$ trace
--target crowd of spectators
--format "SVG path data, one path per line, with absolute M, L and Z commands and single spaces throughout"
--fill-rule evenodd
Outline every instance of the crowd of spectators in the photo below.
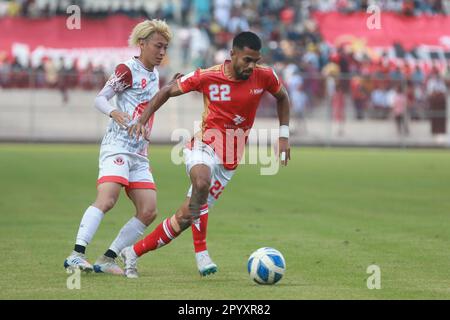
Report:
M 223 2 L 217 5 L 215 0 L 169 0 L 165 1 L 153 0 L 0 0 L 0 17 L 7 16 L 46 17 L 59 14 L 64 15 L 69 5 L 77 5 L 83 8 L 83 13 L 92 17 L 102 17 L 113 14 L 125 14 L 131 17 L 152 16 L 156 12 L 169 18 L 175 18 L 178 5 L 182 11 L 181 17 L 186 16 L 192 8 L 208 18 L 211 10 L 222 11 L 221 15 L 228 11 L 227 7 L 232 7 L 234 3 L 239 6 L 259 2 L 261 8 L 272 10 L 283 6 L 286 1 L 270 0 L 248 0 L 226 1 L 230 4 L 225 6 Z M 347 13 L 359 11 L 366 11 L 370 5 L 375 4 L 383 11 L 395 12 L 407 15 L 413 15 L 428 14 L 433 15 L 450 13 L 450 4 L 448 0 L 294 0 L 286 2 L 297 8 L 301 8 L 311 11 L 317 10 L 322 11 L 337 11 Z M 265 13 L 260 11 L 257 13 Z
M 364 53 L 352 51 L 348 46 L 332 47 L 322 40 L 319 28 L 311 17 L 313 11 L 336 11 L 345 12 L 364 11 L 372 4 L 377 4 L 381 9 L 407 15 L 434 14 L 449 14 L 449 0 L 381 0 L 377 1 L 361 0 L 283 0 L 177 0 L 153 1 L 133 0 L 123 1 L 101 0 L 56 1 L 38 0 L 14 1 L 0 1 L 0 15 L 39 17 L 66 13 L 64 8 L 71 3 L 80 5 L 84 14 L 97 18 L 113 14 L 124 14 L 134 17 L 164 19 L 176 27 L 177 37 L 181 49 L 178 57 L 186 71 L 196 67 L 205 67 L 221 62 L 228 56 L 230 41 L 237 32 L 250 29 L 262 36 L 264 62 L 273 66 L 281 77 L 292 97 L 294 113 L 302 117 L 313 106 L 325 103 L 331 107 L 336 121 L 342 121 L 345 117 L 341 105 L 347 100 L 352 101 L 355 117 L 360 120 L 366 117 L 384 119 L 393 114 L 407 112 L 413 120 L 425 118 L 436 90 L 445 94 L 450 82 L 450 60 L 445 68 L 416 66 L 404 63 L 395 63 L 384 53 L 375 58 Z M 64 67 L 64 63 L 48 60 L 32 70 L 16 61 L 0 55 L 0 87 L 53 87 L 93 89 L 101 87 L 110 71 L 90 65 L 82 70 Z M 399 108 L 398 95 L 406 95 L 407 108 Z M 272 108 L 263 109 L 269 116 Z

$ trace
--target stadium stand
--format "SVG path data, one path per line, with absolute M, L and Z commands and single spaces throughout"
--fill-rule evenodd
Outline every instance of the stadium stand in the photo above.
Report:
M 7 31 L 0 41 L 0 88 L 57 88 L 64 94 L 69 89 L 96 90 L 102 86 L 115 64 L 133 54 L 133 49 L 126 48 L 127 26 L 145 18 L 160 18 L 169 21 L 176 32 L 176 49 L 162 69 L 162 78 L 164 82 L 173 70 L 187 71 L 197 67 L 204 67 L 221 62 L 228 54 L 230 40 L 235 32 L 250 29 L 260 34 L 264 41 L 264 62 L 273 66 L 293 97 L 293 112 L 299 119 L 329 116 L 338 123 L 350 118 L 360 121 L 364 119 L 389 120 L 399 110 L 410 121 L 431 120 L 433 134 L 444 134 L 448 88 L 450 84 L 450 40 L 444 30 L 450 30 L 450 1 L 438 0 L 358 1 L 340 0 L 301 1 L 245 0 L 195 0 L 143 1 L 86 0 L 72 1 L 24 0 L 20 1 L 0 1 L 0 29 Z M 68 16 L 66 9 L 69 4 L 80 5 L 83 17 L 82 29 L 88 32 L 77 37 L 61 31 L 43 39 L 36 36 L 62 23 Z M 369 8 L 374 4 L 378 5 L 383 15 L 381 30 L 371 30 L 365 27 Z M 260 116 L 273 117 L 275 113 L 267 96 L 259 111 Z M 398 108 L 397 103 L 400 86 L 407 103 L 405 108 Z M 405 30 L 410 30 L 409 37 L 401 37 Z M 419 31 L 427 24 L 427 34 Z

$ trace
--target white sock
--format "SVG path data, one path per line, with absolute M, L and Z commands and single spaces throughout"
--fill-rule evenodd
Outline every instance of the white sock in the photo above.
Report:
M 81 221 L 76 240 L 76 244 L 79 245 L 86 246 L 90 243 L 100 224 L 100 223 L 104 216 L 104 213 L 99 209 L 95 207 L 90 206 L 85 212 Z
M 146 228 L 145 224 L 135 217 L 133 217 L 123 226 L 118 235 L 111 245 L 109 249 L 113 251 L 118 255 L 121 251 L 121 250 L 133 244 L 143 235 Z

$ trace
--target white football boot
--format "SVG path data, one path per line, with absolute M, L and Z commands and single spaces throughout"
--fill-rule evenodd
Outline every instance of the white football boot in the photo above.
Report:
M 135 252 L 132 246 L 130 246 L 125 248 L 120 252 L 120 256 L 122 260 L 125 265 L 125 268 L 124 273 L 127 278 L 138 278 L 139 276 L 137 270 L 137 263 L 138 257 Z
M 97 259 L 97 260 L 94 264 L 93 268 L 96 273 L 107 273 L 115 275 L 119 275 L 123 276 L 124 272 L 120 266 L 116 263 L 115 259 L 102 255 L 102 256 Z
M 80 270 L 88 273 L 93 271 L 93 267 L 86 259 L 86 255 L 75 251 L 71 251 L 73 252 L 68 256 L 64 262 L 64 268 L 67 270 L 80 269 Z
M 205 276 L 216 273 L 218 268 L 216 264 L 211 259 L 207 250 L 196 253 L 196 256 L 195 254 L 198 269 L 201 276 Z

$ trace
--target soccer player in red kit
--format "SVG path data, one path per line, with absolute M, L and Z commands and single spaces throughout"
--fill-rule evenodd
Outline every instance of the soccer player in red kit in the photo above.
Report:
M 130 278 L 137 278 L 137 258 L 147 252 L 158 248 L 167 244 L 191 225 L 198 269 L 203 276 L 216 272 L 218 268 L 211 259 L 206 246 L 206 236 L 208 216 L 208 210 L 218 198 L 233 175 L 242 156 L 249 132 L 253 125 L 261 96 L 266 90 L 277 99 L 277 108 L 280 124 L 279 152 L 282 165 L 286 165 L 290 158 L 289 133 L 289 116 L 290 102 L 287 93 L 272 68 L 256 64 L 261 58 L 261 41 L 257 35 L 251 32 L 243 32 L 234 37 L 230 60 L 226 60 L 223 64 L 206 69 L 199 69 L 178 79 L 177 81 L 162 88 L 151 100 L 136 124 L 128 128 L 129 134 L 138 138 L 146 133 L 144 123 L 171 97 L 177 96 L 193 91 L 201 92 L 204 96 L 205 110 L 203 117 L 201 132 L 197 133 L 189 145 L 183 150 L 185 158 L 187 172 L 191 180 L 191 186 L 184 202 L 173 216 L 164 220 L 152 233 L 134 245 L 122 250 L 121 256 L 125 263 L 125 275 Z

